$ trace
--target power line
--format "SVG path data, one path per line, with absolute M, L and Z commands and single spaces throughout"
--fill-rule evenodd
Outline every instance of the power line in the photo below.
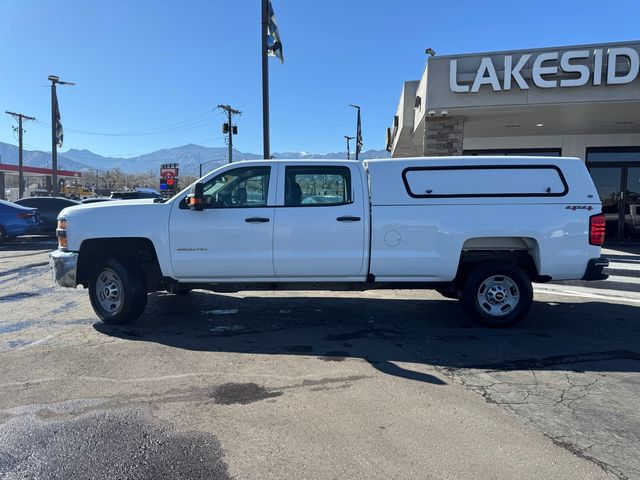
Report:
M 117 132 L 103 132 L 90 130 L 70 128 L 67 127 L 66 130 L 82 135 L 95 136 L 124 137 L 146 136 L 155 135 L 167 135 L 196 129 L 205 126 L 209 126 L 213 118 L 208 118 L 212 112 L 208 113 L 163 126 L 137 130 Z M 49 123 L 43 122 L 37 122 L 43 126 L 51 127 Z

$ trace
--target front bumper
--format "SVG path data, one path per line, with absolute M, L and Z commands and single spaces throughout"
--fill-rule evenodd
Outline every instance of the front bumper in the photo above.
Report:
M 63 287 L 75 288 L 77 284 L 76 281 L 76 277 L 78 258 L 78 254 L 73 252 L 67 252 L 59 250 L 55 250 L 49 254 L 49 261 L 54 279 L 57 284 Z
M 588 263 L 587 268 L 583 277 L 582 280 L 605 280 L 610 276 L 602 272 L 604 268 L 608 267 L 609 263 L 608 259 L 604 257 L 601 257 L 596 259 L 590 259 Z

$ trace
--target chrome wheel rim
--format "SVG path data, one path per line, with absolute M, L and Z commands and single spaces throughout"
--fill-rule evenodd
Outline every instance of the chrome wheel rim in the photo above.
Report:
M 119 311 L 123 303 L 123 288 L 121 280 L 117 273 L 110 269 L 104 269 L 98 276 L 96 283 L 96 290 L 98 303 L 104 310 L 110 313 L 115 313 Z
M 502 275 L 494 275 L 484 280 L 479 287 L 477 293 L 477 301 L 482 311 L 492 316 L 501 317 L 506 315 L 512 312 L 519 302 L 520 298 L 520 292 L 515 282 L 510 277 Z

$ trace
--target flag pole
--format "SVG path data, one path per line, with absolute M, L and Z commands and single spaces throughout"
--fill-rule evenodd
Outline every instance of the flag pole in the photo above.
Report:
M 269 0 L 261 0 L 262 6 L 262 34 L 261 38 L 262 60 L 262 84 L 263 106 L 263 149 L 264 159 L 270 159 L 270 143 L 269 120 L 269 89 L 268 66 L 268 54 L 267 31 L 269 19 L 269 11 L 268 6 Z
M 60 80 L 55 76 L 50 76 L 48 78 L 51 82 L 51 121 L 52 159 L 51 163 L 52 167 L 52 189 L 51 196 L 57 197 L 59 193 L 57 173 L 57 137 L 56 133 L 57 119 L 57 110 L 58 112 L 56 89 L 56 83 Z

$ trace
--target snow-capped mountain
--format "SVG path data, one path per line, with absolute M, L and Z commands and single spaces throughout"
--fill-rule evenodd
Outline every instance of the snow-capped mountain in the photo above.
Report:
M 129 174 L 153 171 L 158 173 L 161 163 L 179 163 L 181 175 L 197 175 L 199 164 L 207 162 L 206 169 L 210 170 L 227 161 L 227 147 L 208 147 L 192 144 L 160 150 L 131 158 L 105 157 L 87 150 L 71 149 L 65 152 L 58 152 L 58 164 L 60 169 L 64 169 L 80 171 L 87 170 L 105 170 L 117 168 Z M 322 154 L 303 152 L 284 152 L 272 154 L 275 158 L 290 159 L 302 158 L 308 159 L 346 158 L 346 152 L 337 152 Z M 50 167 L 50 152 L 24 150 L 24 165 L 39 167 Z M 0 142 L 0 163 L 17 164 L 18 160 L 18 146 Z M 390 153 L 382 150 L 369 150 L 361 153 L 361 159 L 388 158 Z M 233 149 L 234 161 L 256 159 L 261 159 L 261 155 L 243 152 Z

